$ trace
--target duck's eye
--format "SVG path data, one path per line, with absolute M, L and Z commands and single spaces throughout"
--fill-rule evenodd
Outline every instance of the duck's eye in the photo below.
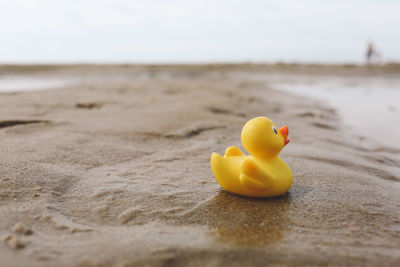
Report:
M 271 126 L 273 131 L 274 131 L 275 135 L 276 134 L 278 133 L 275 127 L 273 126 Z

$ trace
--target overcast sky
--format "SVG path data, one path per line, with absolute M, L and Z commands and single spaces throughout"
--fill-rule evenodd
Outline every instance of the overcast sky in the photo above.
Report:
M 172 0 L 147 0 L 139 1 L 117 0 L 67 0 L 63 1 L 49 0 L 0 0 L 0 62 L 147 62 L 151 63 L 190 62 L 238 62 L 249 61 L 258 62 L 291 61 L 312 62 L 362 62 L 367 41 L 372 39 L 386 60 L 400 60 L 400 0 L 284 0 L 268 1 L 246 0 L 202 0 L 194 1 Z

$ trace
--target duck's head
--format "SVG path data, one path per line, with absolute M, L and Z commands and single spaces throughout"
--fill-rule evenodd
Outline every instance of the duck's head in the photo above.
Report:
M 284 126 L 279 129 L 271 120 L 265 117 L 258 117 L 248 121 L 244 126 L 242 130 L 241 136 L 241 140 L 244 148 L 252 155 L 263 158 L 277 156 L 286 144 L 290 141 L 287 137 L 289 132 L 287 126 Z

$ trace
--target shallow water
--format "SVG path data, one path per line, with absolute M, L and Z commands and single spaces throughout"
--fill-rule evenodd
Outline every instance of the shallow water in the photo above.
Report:
M 11 76 L 0 76 L 0 93 L 3 92 L 7 93 L 12 92 L 32 91 L 39 90 L 62 88 L 69 82 L 65 79 L 59 78 L 41 77 L 23 76 L 9 75 Z
M 274 89 L 285 91 L 323 101 L 328 107 L 332 107 L 336 110 L 346 127 L 354 134 L 362 138 L 359 140 L 362 142 L 364 137 L 386 147 L 400 149 L 400 77 L 387 75 L 387 76 L 326 76 L 299 74 L 250 72 L 237 72 L 231 74 L 229 77 L 236 80 L 243 76 L 252 81 L 264 82 L 270 85 Z
M 399 135 L 400 137 L 400 82 L 391 82 L 383 80 L 375 81 L 368 80 L 364 81 L 360 81 L 350 84 L 340 81 L 321 81 L 310 84 L 281 84 L 277 85 L 278 89 L 319 99 L 326 102 L 337 110 L 345 125 L 360 135 L 371 139 L 386 146 L 400 148 Z

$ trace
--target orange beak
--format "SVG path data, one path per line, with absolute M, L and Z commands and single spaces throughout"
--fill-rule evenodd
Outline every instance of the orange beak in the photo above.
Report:
M 287 126 L 286 125 L 282 127 L 279 130 L 285 139 L 284 144 L 285 145 L 287 145 L 290 141 L 289 137 L 288 139 L 287 137 L 289 133 L 289 130 Z

